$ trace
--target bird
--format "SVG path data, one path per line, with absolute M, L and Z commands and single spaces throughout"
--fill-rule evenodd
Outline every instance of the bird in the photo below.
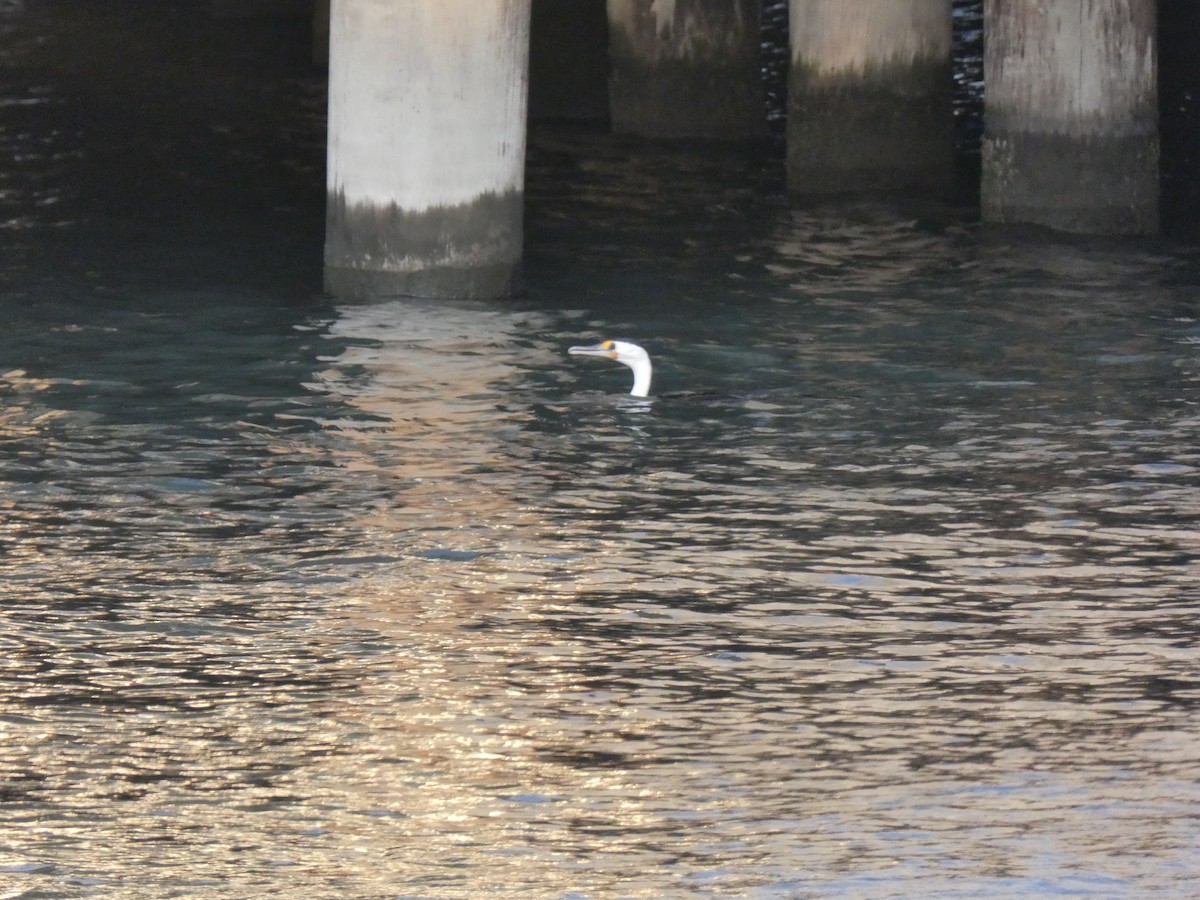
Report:
M 596 345 L 570 346 L 567 353 L 574 356 L 584 356 L 610 359 L 629 367 L 633 371 L 634 379 L 629 395 L 641 398 L 648 397 L 652 375 L 652 365 L 647 351 L 642 347 L 631 342 L 615 340 L 606 340 Z

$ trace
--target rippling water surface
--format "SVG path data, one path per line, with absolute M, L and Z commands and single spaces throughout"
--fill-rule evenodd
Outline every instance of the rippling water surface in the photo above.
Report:
M 301 78 L 281 88 L 299 139 L 250 210 L 213 201 L 228 169 L 246 179 L 269 163 L 230 155 L 225 131 L 181 132 L 178 169 L 142 162 L 165 186 L 129 216 L 74 188 L 106 149 L 69 139 L 87 93 L 32 76 L 9 93 L 29 127 L 0 134 L 22 161 L 3 181 L 0 369 L 0 897 L 630 897 L 1189 896 L 1200 873 L 1200 684 L 1197 613 L 1200 602 L 1200 273 L 1188 248 L 987 232 L 956 206 L 788 206 L 774 160 L 705 148 L 651 148 L 599 135 L 540 130 L 530 156 L 528 296 L 512 303 L 331 305 L 314 296 L 320 202 L 287 199 L 312 165 L 312 85 Z M 656 359 L 655 397 L 629 399 L 627 370 L 565 356 L 567 344 L 605 337 L 637 338 Z M 207 196 L 180 207 L 197 179 Z

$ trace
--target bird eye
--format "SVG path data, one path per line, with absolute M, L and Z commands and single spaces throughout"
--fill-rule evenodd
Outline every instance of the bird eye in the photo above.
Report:
M 604 349 L 609 350 L 613 349 L 615 343 L 611 340 L 605 340 L 601 345 Z

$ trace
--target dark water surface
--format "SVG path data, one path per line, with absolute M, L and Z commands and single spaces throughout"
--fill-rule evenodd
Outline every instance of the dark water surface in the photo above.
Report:
M 174 87 L 140 98 L 150 122 L 105 118 L 131 94 L 43 63 L 116 26 L 98 4 L 86 15 L 5 18 L 0 235 L 0 897 L 476 898 L 1192 896 L 1200 873 L 1200 450 L 1200 272 L 1191 247 L 987 232 L 956 206 L 871 204 L 789 207 L 775 157 L 697 147 L 654 148 L 593 133 L 539 129 L 530 152 L 527 297 L 509 303 L 332 305 L 320 298 L 320 83 L 281 48 L 269 60 L 275 80 L 218 68 L 186 43 L 168 54 L 182 69 L 236 82 L 180 104 Z M 656 359 L 655 399 L 628 399 L 628 371 L 565 357 L 566 345 L 612 335 L 640 339 Z

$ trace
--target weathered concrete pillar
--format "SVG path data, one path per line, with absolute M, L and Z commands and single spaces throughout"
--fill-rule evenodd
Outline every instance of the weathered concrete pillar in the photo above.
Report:
M 610 74 L 610 112 L 613 131 L 657 138 L 753 138 L 766 134 L 765 96 L 760 72 L 761 0 L 608 0 Z
M 787 140 L 788 185 L 793 192 L 816 193 L 942 188 L 952 180 L 953 148 L 952 70 L 952 0 L 790 0 L 791 67 L 789 85 Z
M 515 291 L 521 266 L 530 0 L 332 0 L 330 39 L 325 281 L 328 292 L 347 299 L 407 295 L 433 297 L 492 297 Z
M 982 149 L 982 213 L 985 221 L 1035 223 L 1078 233 L 1152 233 L 1158 229 L 1158 162 L 1155 0 L 986 0 L 985 5 L 985 133 Z

